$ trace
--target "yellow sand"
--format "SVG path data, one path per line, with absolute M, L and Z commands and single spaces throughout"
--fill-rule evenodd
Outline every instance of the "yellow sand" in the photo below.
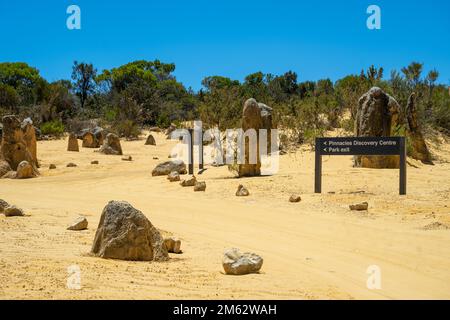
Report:
M 435 166 L 426 166 L 409 159 L 408 174 L 408 196 L 398 196 L 398 170 L 352 169 L 350 157 L 324 157 L 323 195 L 313 194 L 314 154 L 307 148 L 281 157 L 280 171 L 277 175 L 236 180 L 226 167 L 209 168 L 198 178 L 207 182 L 206 192 L 193 192 L 192 188 L 184 188 L 161 177 L 151 177 L 151 171 L 158 162 L 165 161 L 174 143 L 157 134 L 157 146 L 144 146 L 144 140 L 130 142 L 122 141 L 124 153 L 133 157 L 133 162 L 122 161 L 120 156 L 101 155 L 90 149 L 81 148 L 79 153 L 67 151 L 67 140 L 38 142 L 38 154 L 41 164 L 41 177 L 28 180 L 0 180 L 0 198 L 25 209 L 26 217 L 0 217 L 0 299 L 257 299 L 369 299 L 450 298 L 450 230 L 423 230 L 424 226 L 437 221 L 450 226 L 450 147 L 445 143 L 433 149 L 440 159 Z M 102 209 L 109 200 L 126 200 L 145 214 L 155 226 L 182 239 L 183 255 L 171 254 L 171 260 L 165 263 L 117 261 L 90 257 L 89 253 Z M 221 262 L 223 251 L 231 246 L 263 255 L 264 263 L 260 274 L 241 276 L 224 276 Z M 73 290 L 66 287 L 69 265 L 78 265 L 81 270 L 82 290 Z M 381 290 L 369 290 L 366 285 L 369 275 L 365 272 L 371 264 L 381 267 Z M 81 232 L 68 231 L 65 227 L 79 215 L 86 215 L 89 221 L 89 229 Z M 364 201 L 369 203 L 369 213 L 349 211 L 348 205 Z M 246 198 L 234 196 L 238 184 L 244 184 L 252 194 Z M 288 203 L 291 193 L 299 193 L 303 200 L 299 203 Z M 65 168 L 70 161 L 79 165 L 75 168 Z M 56 164 L 57 170 L 48 170 L 49 163 Z M 90 165 L 91 160 L 98 160 L 100 165 Z

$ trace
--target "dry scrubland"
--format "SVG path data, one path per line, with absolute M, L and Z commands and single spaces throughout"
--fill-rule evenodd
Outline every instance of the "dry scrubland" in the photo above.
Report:
M 428 166 L 409 159 L 408 174 L 408 196 L 398 197 L 398 170 L 388 170 L 352 168 L 351 157 L 324 157 L 323 195 L 313 194 L 314 154 L 306 145 L 299 151 L 282 156 L 279 174 L 272 176 L 235 179 L 226 167 L 208 168 L 200 177 L 207 182 L 206 192 L 196 192 L 167 181 L 166 177 L 151 177 L 151 171 L 156 164 L 165 160 L 175 142 L 166 140 L 163 134 L 155 134 L 157 146 L 144 146 L 144 140 L 121 143 L 125 155 L 132 155 L 133 162 L 122 161 L 120 156 L 106 156 L 81 147 L 79 152 L 67 152 L 67 140 L 38 141 L 41 176 L 33 180 L 0 180 L 0 198 L 25 209 L 26 217 L 0 217 L 0 299 L 216 299 L 240 298 L 245 299 L 353 299 L 450 298 L 450 229 L 426 228 L 436 222 L 450 226 L 450 146 L 448 142 L 438 145 L 431 143 L 431 150 L 438 158 L 435 166 Z M 183 255 L 172 254 L 169 262 L 134 262 L 102 259 L 88 256 L 102 209 L 109 200 L 126 200 L 146 215 L 155 226 L 182 239 Z M 225 276 L 221 264 L 222 252 L 231 246 L 261 254 L 265 261 L 260 273 L 243 276 Z M 81 267 L 82 290 L 66 289 L 67 267 L 75 263 Z M 366 269 L 373 264 L 381 266 L 382 290 L 368 290 Z M 89 219 L 89 230 L 76 232 L 65 229 L 80 213 Z M 370 203 L 368 212 L 351 212 L 347 205 L 364 201 Z M 234 196 L 240 182 L 250 190 L 251 196 L 243 198 Z M 301 193 L 301 203 L 288 203 L 291 193 Z M 79 167 L 65 168 L 68 162 L 75 162 Z M 57 170 L 48 170 L 50 163 L 56 164 Z M 91 165 L 91 160 L 98 160 L 100 165 Z

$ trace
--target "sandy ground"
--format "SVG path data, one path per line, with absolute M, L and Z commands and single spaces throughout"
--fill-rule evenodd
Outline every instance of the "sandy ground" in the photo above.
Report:
M 25 209 L 26 217 L 7 217 L 0 215 L 0 299 L 322 299 L 383 299 L 450 298 L 450 230 L 427 230 L 423 228 L 434 222 L 450 225 L 450 148 L 448 143 L 432 149 L 439 158 L 435 166 L 425 166 L 411 160 L 408 169 L 408 196 L 398 196 L 398 170 L 352 169 L 350 157 L 324 157 L 323 195 L 313 194 L 314 156 L 308 148 L 281 157 L 280 171 L 277 175 L 255 178 L 235 179 L 226 167 L 210 167 L 198 178 L 207 182 L 207 192 L 199 193 L 167 181 L 165 177 L 151 177 L 151 170 L 158 162 L 165 161 L 174 143 L 157 134 L 157 146 L 144 146 L 144 140 L 121 143 L 125 154 L 134 156 L 132 162 L 122 161 L 120 156 L 106 156 L 84 148 L 78 153 L 66 152 L 67 140 L 38 142 L 38 154 L 41 164 L 41 177 L 28 180 L 0 180 L 0 198 Z M 171 254 L 171 260 L 165 263 L 116 261 L 90 257 L 89 253 L 102 209 L 109 200 L 126 200 L 145 214 L 155 226 L 182 239 L 183 255 Z M 260 274 L 241 276 L 225 276 L 221 264 L 222 252 L 231 246 L 263 255 L 264 263 Z M 67 289 L 68 274 L 67 267 L 77 264 L 81 271 L 82 290 Z M 382 289 L 367 289 L 367 268 L 372 265 L 380 266 Z M 78 232 L 66 230 L 67 225 L 80 214 L 89 219 L 89 230 Z M 369 202 L 368 214 L 349 211 L 348 205 L 363 201 Z M 235 197 L 234 193 L 241 182 L 252 192 L 248 198 Z M 303 201 L 295 204 L 287 202 L 291 193 L 300 193 Z M 78 163 L 77 168 L 65 168 L 68 162 Z M 49 163 L 56 164 L 57 170 L 48 170 Z M 98 160 L 100 165 L 90 165 L 91 160 Z

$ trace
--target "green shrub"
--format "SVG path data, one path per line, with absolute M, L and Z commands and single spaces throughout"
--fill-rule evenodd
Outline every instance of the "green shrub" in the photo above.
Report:
M 47 122 L 41 124 L 40 129 L 42 134 L 45 135 L 51 135 L 60 136 L 64 133 L 65 127 L 64 129 L 64 124 L 59 120 L 55 120 Z
M 117 121 L 113 126 L 113 128 L 117 133 L 120 137 L 124 137 L 127 139 L 134 139 L 138 138 L 141 132 L 140 128 L 139 127 L 134 121 L 130 120 L 123 120 L 121 121 Z

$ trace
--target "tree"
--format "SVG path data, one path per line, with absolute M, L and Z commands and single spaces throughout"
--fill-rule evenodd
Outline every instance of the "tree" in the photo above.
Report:
M 418 85 L 420 82 L 420 80 L 423 68 L 423 63 L 413 62 L 410 65 L 401 69 L 402 73 L 405 75 L 406 79 L 411 86 L 415 89 Z
M 87 100 L 91 94 L 95 91 L 95 80 L 97 73 L 97 69 L 94 68 L 92 64 L 83 63 L 79 63 L 75 60 L 74 62 L 72 70 L 73 90 L 80 100 L 81 108 L 83 109 Z
M 4 63 L 0 63 L 0 83 L 11 87 L 15 90 L 19 97 L 19 101 L 14 102 L 17 104 L 28 105 L 36 104 L 41 98 L 36 96 L 36 87 L 39 83 L 45 85 L 46 81 L 39 75 L 39 71 L 25 63 L 19 62 L 10 63 L 9 61 Z
M 11 86 L 6 84 L 0 83 L 0 107 L 9 108 L 10 112 L 14 111 L 20 100 L 20 98 L 18 94 L 15 89 Z
M 430 71 L 429 72 L 426 78 L 426 82 L 428 86 L 428 98 L 426 111 L 428 117 L 432 115 L 433 102 L 432 99 L 433 95 L 433 91 L 435 87 L 435 83 L 437 80 L 439 76 L 439 72 L 435 69 L 434 69 Z

